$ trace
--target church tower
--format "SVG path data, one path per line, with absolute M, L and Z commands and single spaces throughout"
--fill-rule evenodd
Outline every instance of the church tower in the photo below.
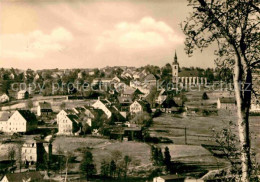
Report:
M 177 83 L 178 82 L 178 78 L 179 64 L 177 60 L 177 55 L 175 50 L 174 62 L 173 60 L 172 67 L 172 79 L 173 83 Z

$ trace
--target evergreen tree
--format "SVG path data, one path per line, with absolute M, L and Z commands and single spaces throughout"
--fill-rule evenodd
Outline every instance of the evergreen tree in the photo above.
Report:
M 93 156 L 91 152 L 90 151 L 86 151 L 85 155 L 84 153 L 83 159 L 80 165 L 80 169 L 83 175 L 85 175 L 87 179 L 96 173 L 95 164 L 94 166 Z
M 208 100 L 209 98 L 206 92 L 204 92 L 202 96 L 203 101 L 204 100 Z
M 159 148 L 158 151 L 158 158 L 157 163 L 160 167 L 161 166 L 164 164 L 164 160 L 161 148 Z
M 101 163 L 101 174 L 103 177 L 107 177 L 109 174 L 109 163 L 105 160 L 103 159 Z
M 111 160 L 110 165 L 110 176 L 113 177 L 114 177 L 115 171 L 116 173 L 116 167 L 117 169 L 116 164 L 114 160 Z
M 166 167 L 166 170 L 169 171 L 170 171 L 171 163 L 171 156 L 169 150 L 169 149 L 166 145 L 164 153 L 164 163 Z

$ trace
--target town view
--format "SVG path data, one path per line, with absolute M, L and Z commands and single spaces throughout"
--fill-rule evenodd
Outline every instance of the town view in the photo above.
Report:
M 28 0 L 5 0 L 0 2 L 0 152 L 0 182 L 9 182 L 74 181 L 113 182 L 258 182 L 260 178 L 260 58 L 260 2 L 256 0 L 163 0 L 159 1 L 151 0 L 95 0 L 91 1 L 75 0 L 32 1 Z

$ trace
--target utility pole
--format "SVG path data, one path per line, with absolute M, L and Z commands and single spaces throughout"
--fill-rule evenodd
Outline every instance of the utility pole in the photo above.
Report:
M 187 128 L 186 127 L 184 128 L 185 134 L 185 145 L 187 145 Z

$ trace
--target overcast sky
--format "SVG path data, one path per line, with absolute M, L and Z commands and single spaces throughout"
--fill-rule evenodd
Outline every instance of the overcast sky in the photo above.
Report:
M 201 53 L 200 51 L 195 51 L 193 57 L 189 58 L 184 51 L 184 43 L 185 37 L 180 28 L 180 24 L 188 15 L 191 10 L 187 5 L 187 0 L 94 0 L 85 1 L 71 0 L 60 0 L 56 1 L 46 0 L 2 0 L 0 3 L 0 67 L 10 68 L 11 67 L 25 69 L 30 68 L 34 69 L 53 68 L 89 68 L 119 65 L 134 66 L 141 66 L 150 64 L 162 66 L 173 61 L 174 51 L 177 50 L 178 60 L 181 66 L 196 66 L 205 68 L 214 66 L 214 47 L 212 46 Z

